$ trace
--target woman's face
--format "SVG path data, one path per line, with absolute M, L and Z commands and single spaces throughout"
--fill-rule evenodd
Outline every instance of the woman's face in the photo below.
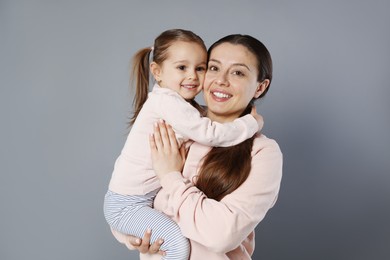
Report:
M 222 43 L 213 49 L 210 55 L 207 72 L 204 83 L 204 99 L 208 108 L 207 116 L 214 121 L 221 122 L 228 122 L 238 118 L 245 109 L 253 97 L 259 97 L 261 93 L 260 84 L 257 80 L 258 75 L 257 62 L 256 58 L 247 48 L 242 45 L 234 45 L 230 43 Z

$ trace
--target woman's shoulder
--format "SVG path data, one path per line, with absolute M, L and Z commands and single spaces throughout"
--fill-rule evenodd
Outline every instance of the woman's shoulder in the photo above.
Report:
M 257 134 L 257 135 L 254 139 L 252 150 L 252 156 L 260 152 L 274 152 L 282 154 L 280 147 L 276 140 L 272 139 L 261 133 L 259 134 Z

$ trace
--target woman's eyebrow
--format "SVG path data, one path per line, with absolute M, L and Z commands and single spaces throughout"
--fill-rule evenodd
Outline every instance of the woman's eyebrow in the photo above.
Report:
M 244 67 L 248 70 L 251 71 L 250 69 L 246 64 L 242 63 L 233 63 L 232 66 L 240 66 Z M 214 59 L 209 59 L 209 63 L 211 61 L 219 64 L 223 64 L 219 61 Z
M 221 62 L 217 60 L 213 59 L 209 59 L 209 63 L 210 61 L 215 62 L 221 64 Z
M 231 66 L 240 66 L 244 67 L 248 70 L 251 71 L 249 67 L 245 64 L 241 63 L 235 63 Z

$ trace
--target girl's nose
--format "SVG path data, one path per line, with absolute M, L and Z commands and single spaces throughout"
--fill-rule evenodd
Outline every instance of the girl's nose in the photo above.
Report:
M 191 80 L 197 80 L 198 78 L 196 71 L 191 71 L 188 76 L 188 79 Z

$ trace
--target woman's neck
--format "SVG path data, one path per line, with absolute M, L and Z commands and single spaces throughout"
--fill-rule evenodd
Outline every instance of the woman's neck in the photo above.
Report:
M 220 115 L 212 113 L 209 111 L 207 111 L 206 115 L 211 121 L 221 123 L 225 123 L 234 121 L 234 120 L 238 118 L 236 116 L 232 116 Z

